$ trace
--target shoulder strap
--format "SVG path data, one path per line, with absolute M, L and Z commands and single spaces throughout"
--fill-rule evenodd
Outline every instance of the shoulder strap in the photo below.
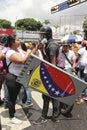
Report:
M 8 69 L 10 65 L 11 65 L 12 61 L 7 65 Z
M 71 62 L 66 55 L 63 50 L 62 51 L 65 56 L 65 57 L 67 60 L 71 65 L 72 67 L 72 63 Z

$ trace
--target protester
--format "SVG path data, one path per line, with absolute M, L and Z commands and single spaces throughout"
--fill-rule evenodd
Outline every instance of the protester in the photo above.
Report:
M 75 63 L 76 59 L 75 54 L 71 49 L 70 51 L 70 45 L 68 44 L 71 44 L 67 41 L 65 41 L 61 44 L 63 45 L 60 47 L 58 56 L 57 61 L 57 66 L 72 74 L 72 72 L 75 72 L 76 62 Z
M 9 96 L 7 87 L 5 83 L 5 79 L 3 83 L 4 89 L 4 99 L 3 97 L 4 103 L 4 108 L 7 109 L 8 108 L 8 104 Z M 4 55 L 3 64 L 5 68 L 7 67 L 6 64 L 6 57 L 5 57 L 7 52 L 9 49 L 6 44 L 6 42 L 7 34 L 5 39 L 4 37 L 5 41 L 2 42 L 4 42 L 4 46 L 2 50 L 2 52 Z M 10 63 L 8 66 L 9 68 Z M 7 73 L 7 72 L 6 71 L 6 73 Z
M 26 99 L 23 105 L 24 109 L 25 107 L 29 107 L 33 106 L 32 99 L 31 90 L 32 89 L 28 87 L 24 87 L 25 89 L 25 95 L 24 99 Z M 33 50 L 36 46 L 38 43 L 34 41 L 35 42 L 31 42 L 28 49 Z M 35 51 L 35 56 L 36 54 L 39 58 L 43 59 L 43 57 L 41 52 L 38 48 L 36 52 Z M 22 48 L 24 51 L 23 47 L 26 48 L 24 46 L 26 45 L 24 44 L 23 43 Z
M 77 60 L 79 67 L 78 78 L 79 78 L 84 81 L 84 67 L 85 67 L 83 63 L 85 53 L 86 47 L 86 40 L 83 40 L 81 44 L 82 46 L 78 51 L 76 62 Z
M 5 57 L 4 52 L 3 54 L 2 50 L 4 47 L 4 45 L 2 43 L 3 38 L 1 34 L 0 37 L 0 106 L 3 105 L 4 102 L 2 98 L 1 100 L 1 93 L 2 85 L 4 81 L 4 78 L 2 74 L 3 66 L 3 62 L 2 62 Z
M 32 51 L 28 50 L 27 51 L 25 54 L 23 50 L 19 48 L 20 44 L 19 38 L 15 35 L 9 35 L 7 38 L 7 44 L 9 48 L 9 49 L 6 54 L 6 59 L 7 65 L 11 62 L 10 66 L 9 67 L 9 72 L 6 76 L 6 84 L 8 89 L 9 95 L 9 100 L 8 104 L 9 110 L 9 118 L 11 123 L 18 124 L 22 123 L 22 121 L 15 117 L 17 115 L 18 117 L 18 114 L 16 114 L 15 106 L 17 97 L 21 87 L 21 84 L 17 82 L 16 81 L 17 76 L 19 76 L 19 74 L 21 71 L 24 65 L 31 53 L 33 53 L 37 50 L 36 49 L 35 47 Z
M 84 65 L 84 60 L 86 60 L 86 58 L 85 58 L 85 51 L 86 51 L 86 40 L 83 40 L 81 44 L 82 47 L 78 50 L 77 58 L 76 60 L 79 68 L 79 71 L 78 71 L 78 78 L 80 78 L 82 80 L 85 81 L 85 79 L 84 79 L 84 68 L 85 68 L 85 65 Z M 79 97 L 78 99 L 76 99 L 77 104 L 79 104 L 83 102 L 83 97 L 82 97 L 82 94 Z M 84 93 L 84 91 L 83 92 Z M 84 58 L 85 58 L 85 59 Z
M 33 105 L 32 99 L 31 88 L 27 86 L 24 86 L 20 89 L 22 89 L 19 94 L 17 100 L 18 98 L 18 103 L 24 107 L 24 108 L 28 107 L 32 107 Z M 24 41 L 21 41 L 20 44 L 21 46 L 20 47 L 25 51 L 27 51 L 27 49 L 33 50 L 36 46 L 38 44 L 40 44 L 36 41 L 33 41 L 29 43 L 25 44 L 27 43 L 24 43 Z M 43 59 L 43 57 L 41 51 L 38 49 L 37 50 L 34 54 L 36 55 L 42 59 Z M 38 45 L 38 47 L 39 49 L 39 46 L 43 45 L 41 44 L 42 45 Z M 22 101 L 23 102 L 20 101 L 21 99 Z M 29 44 L 29 45 L 28 46 L 28 44 Z M 22 96 L 21 97 L 21 95 L 22 95 Z
M 4 78 L 5 80 L 6 70 L 4 69 L 7 69 L 3 67 L 7 67 L 5 65 L 5 54 L 7 51 L 7 47 L 5 47 L 5 46 L 7 35 L 1 34 L 0 37 L 1 38 L 0 41 L 1 42 L 0 45 L 1 43 L 0 48 L 0 52 L 1 50 L 2 57 L 0 58 L 3 66 L 1 67 L 3 68 L 0 68 L 1 69 L 0 74 L 0 85 L 2 89 L 2 84 L 3 84 L 5 89 L 4 90 L 4 94 L 5 96 L 1 102 L 1 106 L 4 102 L 5 104 L 6 95 L 7 97 L 8 93 L 5 83 L 5 82 Z
M 81 45 L 77 43 L 73 43 L 72 48 L 72 49 L 74 52 L 77 58 L 78 53 L 78 49 L 79 50 Z
M 59 114 L 58 104 L 58 100 L 56 99 L 54 99 L 46 95 L 42 94 L 43 104 L 42 113 L 41 117 L 37 120 L 32 123 L 37 124 L 39 124 L 44 123 L 48 121 L 47 118 L 48 111 L 49 107 L 49 102 L 52 101 L 52 108 L 53 106 L 52 116 L 51 120 L 55 122 L 56 122 L 60 121 L 58 120 Z M 52 35 L 52 31 L 50 27 L 42 27 L 41 29 L 42 33 L 44 30 L 45 34 L 45 38 L 47 38 L 47 42 L 48 41 L 45 47 L 46 55 L 45 57 L 47 61 L 55 65 L 56 65 L 56 58 L 58 54 L 58 45 L 57 44 L 53 42 Z
M 59 53 L 57 59 L 57 66 L 67 72 L 71 74 L 74 74 L 75 76 L 75 73 L 76 61 L 75 63 L 76 59 L 74 52 L 71 50 L 70 49 L 70 43 L 68 41 L 64 41 L 62 44 L 62 45 L 59 50 Z M 67 117 L 72 117 L 71 111 L 73 107 L 73 105 L 71 106 L 69 106 L 61 102 L 60 105 L 61 112 L 62 114 L 64 110 L 64 112 L 64 114 L 63 115 Z M 65 111 L 64 108 L 65 105 L 67 109 L 68 107 L 67 112 L 65 112 L 66 110 Z
M 25 108 L 26 107 L 32 107 L 33 106 L 32 99 L 31 88 L 30 88 L 27 86 L 23 86 L 24 91 L 24 95 L 22 99 L 23 103 L 23 107 Z M 25 51 L 27 51 L 28 47 L 27 49 L 28 45 L 26 46 L 27 45 L 23 43 L 25 42 L 20 42 L 21 44 L 21 48 Z M 36 47 L 35 45 L 34 48 L 32 50 Z
M 1 90 L 4 79 L 4 78 L 0 72 L 0 106 L 5 102 L 1 99 Z M 1 61 L 3 60 L 5 56 L 4 53 L 0 52 L 0 62 L 3 62 Z M 0 69 L 1 67 L 1 63 L 0 64 Z M 1 73 L 2 70 L 0 70 Z
M 85 65 L 84 70 L 84 79 L 86 83 L 87 81 L 87 45 L 86 43 L 86 47 L 85 50 L 86 48 L 84 55 L 84 67 Z M 87 88 L 85 88 L 83 98 L 86 102 L 87 100 Z
M 41 50 L 39 48 L 41 48 L 42 44 L 41 44 L 37 42 L 31 42 L 31 44 L 29 48 L 31 50 L 35 48 L 38 43 L 38 47 L 37 52 L 36 50 L 35 55 L 42 59 L 43 59 L 43 56 Z

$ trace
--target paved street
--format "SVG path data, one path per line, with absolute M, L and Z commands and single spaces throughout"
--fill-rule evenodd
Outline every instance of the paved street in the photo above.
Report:
M 20 125 L 10 124 L 8 118 L 8 110 L 3 108 L 4 107 L 0 107 L 0 112 L 1 128 L 3 130 L 18 130 L 16 129 L 21 130 L 58 130 L 56 129 L 61 130 L 87 130 L 87 103 L 85 102 L 81 103 L 83 104 L 78 105 L 75 103 L 73 111 L 72 110 L 73 117 L 69 119 L 65 117 L 62 115 L 60 115 L 58 124 L 53 122 L 49 119 L 47 123 L 39 125 L 33 125 L 33 121 L 38 119 L 39 118 L 41 114 L 42 102 L 41 94 L 39 92 L 33 91 L 32 92 L 34 106 L 31 108 L 25 108 L 24 110 L 17 104 L 16 106 L 17 112 L 22 113 L 22 115 L 21 119 L 23 120 L 23 124 Z M 51 112 L 52 108 L 51 110 L 52 107 L 50 102 L 50 105 L 49 114 L 47 115 L 51 116 L 52 110 Z

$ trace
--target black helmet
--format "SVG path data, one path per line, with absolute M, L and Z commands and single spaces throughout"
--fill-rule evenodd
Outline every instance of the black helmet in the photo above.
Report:
M 52 38 L 52 29 L 50 27 L 44 26 L 40 28 L 40 33 L 41 31 L 46 39 L 47 37 L 47 41 L 48 40 Z

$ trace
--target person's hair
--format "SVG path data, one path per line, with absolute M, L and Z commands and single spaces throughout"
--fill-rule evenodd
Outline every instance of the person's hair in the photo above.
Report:
M 35 48 L 36 45 L 36 42 L 32 42 L 32 44 Z
M 5 46 L 7 47 L 11 47 L 13 42 L 15 42 L 16 36 L 17 35 L 9 35 L 8 34 L 7 39 Z
M 87 45 L 86 40 L 83 40 L 81 43 L 82 46 L 85 47 L 86 47 L 86 43 Z
M 27 51 L 27 48 L 25 44 L 23 43 L 22 42 L 21 46 L 24 51 Z

